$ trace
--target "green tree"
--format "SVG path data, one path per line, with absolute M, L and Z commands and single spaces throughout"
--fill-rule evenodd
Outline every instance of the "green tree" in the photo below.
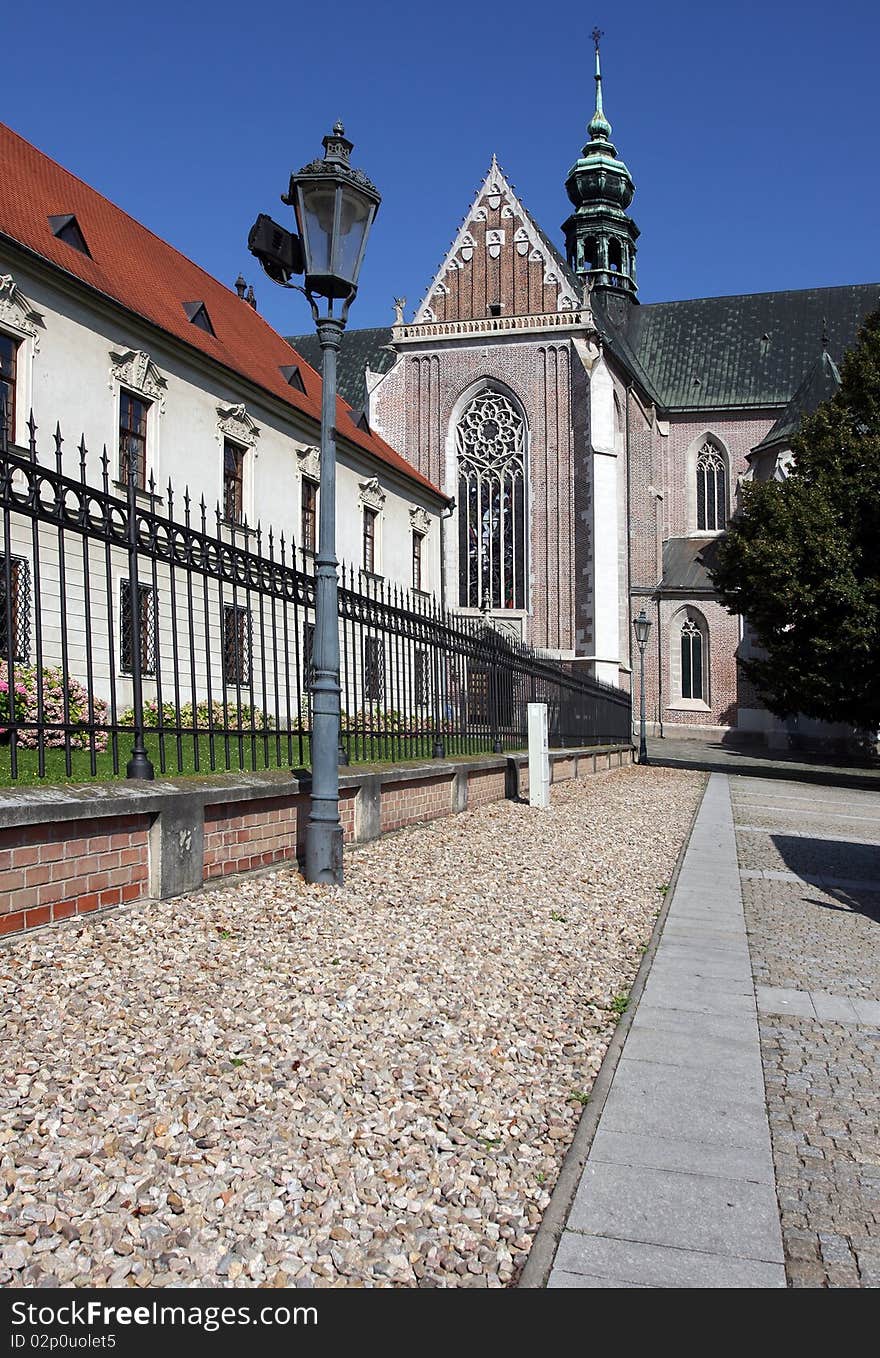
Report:
M 782 717 L 798 712 L 821 720 L 846 722 L 866 732 L 880 729 L 880 309 L 866 320 L 855 347 L 843 359 L 840 390 L 805 419 L 792 445 L 794 468 L 787 480 L 745 484 L 741 508 L 719 546 L 718 564 L 711 575 L 726 607 L 745 616 L 763 654 L 743 665 L 770 710 Z

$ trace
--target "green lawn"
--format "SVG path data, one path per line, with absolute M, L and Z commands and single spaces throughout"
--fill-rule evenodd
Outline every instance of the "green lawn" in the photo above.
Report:
M 183 737 L 148 735 L 145 744 L 157 777 L 209 776 L 213 773 L 308 768 L 310 761 L 310 743 L 307 735 L 246 734 L 242 738 L 200 735 L 196 743 L 191 733 Z M 12 776 L 10 745 L 0 745 L 0 785 L 71 783 L 125 779 L 125 767 L 131 755 L 132 737 L 128 734 L 118 736 L 116 768 L 112 748 L 94 755 L 94 770 L 89 750 L 71 750 L 69 771 L 63 748 L 44 751 L 45 770 L 41 777 L 37 750 L 17 749 L 17 777 Z M 375 737 L 346 737 L 343 741 L 352 765 L 392 764 L 432 759 L 434 740 L 430 735 L 408 737 L 384 735 Z M 491 753 L 491 739 L 445 736 L 445 755 L 450 759 Z

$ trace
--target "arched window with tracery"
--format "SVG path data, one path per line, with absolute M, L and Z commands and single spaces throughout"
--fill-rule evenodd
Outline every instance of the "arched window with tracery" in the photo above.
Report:
M 725 528 L 727 520 L 727 468 L 724 456 L 716 446 L 706 440 L 697 454 L 696 473 L 697 531 L 719 531 Z
M 692 617 L 688 617 L 682 624 L 680 631 L 681 681 L 680 685 L 682 698 L 704 700 L 704 641 L 702 632 Z
M 455 430 L 459 477 L 459 606 L 471 608 L 526 609 L 526 430 L 523 417 L 511 399 L 499 391 L 486 389 L 473 398 L 462 413 Z

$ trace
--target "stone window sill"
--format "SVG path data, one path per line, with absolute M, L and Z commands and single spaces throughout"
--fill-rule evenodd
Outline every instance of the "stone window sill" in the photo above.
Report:
M 680 698 L 666 708 L 667 711 L 706 712 L 710 712 L 711 708 L 708 704 L 701 700 Z

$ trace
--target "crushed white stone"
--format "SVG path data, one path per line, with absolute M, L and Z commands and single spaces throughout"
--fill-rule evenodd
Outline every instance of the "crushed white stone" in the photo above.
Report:
M 4 1069 L 0 1130 L 0 1286 L 506 1286 L 524 1262 L 616 1020 L 611 1004 L 632 982 L 704 781 L 679 769 L 633 768 L 555 787 L 549 812 L 505 802 L 415 827 L 346 853 L 344 889 L 309 887 L 290 869 L 44 932 L 0 950 Z

